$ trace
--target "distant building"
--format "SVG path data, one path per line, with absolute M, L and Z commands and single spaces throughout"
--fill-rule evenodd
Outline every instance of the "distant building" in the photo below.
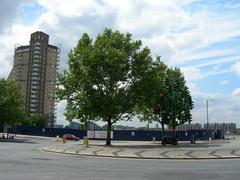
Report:
M 215 130 L 221 130 L 225 132 L 235 132 L 236 130 L 236 123 L 209 123 L 209 125 L 207 129 L 207 125 L 205 122 L 204 127 L 204 129 Z
M 202 128 L 202 124 L 196 123 L 192 124 L 183 124 L 179 126 L 178 125 L 176 129 L 177 131 L 181 131 L 196 130 L 201 130 Z
M 46 118 L 45 127 L 54 127 L 56 119 L 55 112 L 55 97 L 56 75 L 58 70 L 59 60 L 59 47 L 55 46 L 49 44 L 49 35 L 39 31 L 38 31 L 31 34 L 30 45 L 16 47 L 14 51 L 14 64 L 8 79 L 14 80 L 19 83 L 21 87 L 21 91 L 24 97 L 25 105 L 24 109 L 29 117 L 39 113 L 44 114 Z
M 137 128 L 128 126 L 121 125 L 114 125 L 114 130 L 134 130 Z
M 97 130 L 101 130 L 101 126 L 100 126 L 93 122 L 88 122 L 88 126 L 87 124 L 88 128 L 88 130 L 95 130 L 93 131 Z
M 63 128 L 64 126 L 63 125 L 55 124 L 54 123 L 54 128 Z
M 72 121 L 71 121 L 69 125 L 68 124 L 67 128 L 72 129 L 79 129 L 94 130 L 101 130 L 101 127 L 95 123 L 91 122 L 89 122 L 85 125 L 78 122 Z
M 81 124 L 79 122 L 71 121 L 70 122 L 70 123 L 67 127 L 70 129 L 80 129 Z

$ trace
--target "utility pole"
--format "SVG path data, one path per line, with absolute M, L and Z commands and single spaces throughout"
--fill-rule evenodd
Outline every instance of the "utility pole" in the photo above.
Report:
M 209 118 L 208 105 L 209 100 L 210 101 L 214 101 L 214 99 L 208 99 L 207 101 L 206 99 L 206 103 L 207 117 L 207 126 L 208 138 L 210 141 L 210 135 L 209 122 Z

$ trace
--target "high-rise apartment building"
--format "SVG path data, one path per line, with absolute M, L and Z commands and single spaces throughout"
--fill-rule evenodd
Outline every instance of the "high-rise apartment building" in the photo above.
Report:
M 56 75 L 58 70 L 59 60 L 59 47 L 55 46 L 49 44 L 49 35 L 39 31 L 38 31 L 31 34 L 30 45 L 24 46 L 20 46 L 15 48 L 14 57 L 14 64 L 11 72 L 8 79 L 13 79 L 20 84 L 22 93 L 24 97 L 25 103 L 25 110 L 28 116 L 33 116 L 34 114 L 41 113 L 45 115 L 46 119 L 46 127 L 53 127 L 55 123 L 56 119 L 55 112 L 55 95 L 56 79 Z
M 206 124 L 205 122 L 204 127 L 204 129 L 215 130 L 222 130 L 224 132 L 236 132 L 237 127 L 236 124 L 237 123 L 212 123 Z
M 202 128 L 202 124 L 196 123 L 191 123 L 189 124 L 183 124 L 176 127 L 177 132 L 178 131 L 182 131 L 195 130 L 201 130 Z

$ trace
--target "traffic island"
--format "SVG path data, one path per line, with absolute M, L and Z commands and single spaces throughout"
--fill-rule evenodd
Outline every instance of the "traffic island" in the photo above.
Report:
M 207 142 L 202 142 L 194 145 L 187 143 L 181 143 L 177 146 L 173 146 L 169 145 L 163 146 L 159 143 L 153 144 L 149 142 L 122 142 L 113 142 L 111 147 L 105 146 L 98 142 L 96 143 L 92 143 L 87 146 L 79 143 L 75 143 L 57 144 L 50 146 L 42 148 L 43 151 L 50 152 L 66 154 L 85 156 L 111 157 L 120 158 L 129 158 L 152 159 L 213 159 L 223 159 L 240 158 L 240 143 L 238 142 L 214 142 L 211 145 Z

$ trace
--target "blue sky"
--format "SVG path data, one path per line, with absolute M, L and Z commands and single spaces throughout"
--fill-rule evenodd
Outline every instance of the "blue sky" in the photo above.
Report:
M 32 3 L 25 3 L 21 4 L 20 9 L 20 15 L 19 20 L 21 23 L 22 24 L 29 25 L 33 24 L 38 17 L 44 12 L 44 7 L 40 6 L 36 1 Z
M 15 1 L 2 0 L 0 5 L 0 77 L 7 77 L 12 67 L 13 59 L 13 48 L 15 43 L 24 44 L 28 44 L 30 34 L 37 30 L 44 31 L 50 35 L 50 43 L 61 46 L 61 55 L 60 70 L 66 69 L 67 54 L 75 45 L 78 40 L 84 32 L 89 33 L 93 38 L 106 27 L 110 27 L 115 30 L 132 33 L 134 38 L 142 40 L 144 45 L 148 46 L 152 51 L 152 56 L 161 55 L 163 61 L 170 66 L 174 66 L 181 67 L 186 79 L 195 103 L 195 107 L 193 111 L 193 123 L 199 122 L 202 123 L 206 122 L 206 110 L 205 106 L 206 100 L 214 98 L 216 100 L 210 103 L 209 111 L 212 122 L 235 122 L 240 125 L 239 117 L 240 97 L 240 0 L 171 0 L 167 1 L 163 0 L 123 0 L 119 1 L 115 0 L 90 0 L 86 1 L 82 0 L 53 0 L 49 1 L 45 0 L 13 0 Z M 58 123 L 66 123 L 64 115 L 65 102 L 58 103 Z M 126 124 L 140 126 L 137 121 L 133 121 Z

